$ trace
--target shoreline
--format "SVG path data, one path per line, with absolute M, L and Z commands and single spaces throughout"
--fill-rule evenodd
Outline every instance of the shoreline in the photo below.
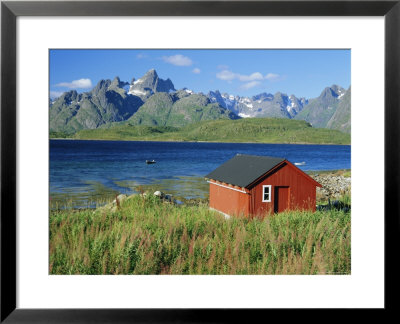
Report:
M 335 170 L 315 170 L 303 171 L 307 174 L 323 185 L 323 188 L 317 188 L 317 195 L 319 198 L 320 203 L 329 199 L 336 199 L 345 194 L 351 194 L 351 169 L 337 169 Z M 209 198 L 208 193 L 202 198 L 187 198 L 183 195 L 178 194 L 173 192 L 173 190 L 169 190 L 161 185 L 152 184 L 145 187 L 145 192 L 152 193 L 158 190 L 168 195 L 184 202 L 185 204 L 197 201 L 208 201 Z M 129 196 L 139 194 L 141 190 L 135 190 L 132 192 L 117 192 L 100 203 L 100 206 L 86 207 L 72 207 L 62 203 L 64 199 L 60 197 L 61 209 L 81 210 L 82 209 L 96 209 L 100 207 L 109 204 L 111 200 L 115 198 L 115 195 L 125 195 Z M 71 201 L 71 197 L 64 197 L 66 202 Z M 140 187 L 143 185 L 137 185 Z
M 347 146 L 351 146 L 351 143 L 349 144 L 322 143 L 317 143 L 295 142 L 297 143 L 283 142 L 278 143 L 272 142 L 238 142 L 206 141 L 192 141 L 186 140 L 188 141 L 158 140 L 140 140 L 118 139 L 120 140 L 114 139 L 89 139 L 67 138 L 49 138 L 49 140 L 60 140 L 83 141 L 98 141 L 121 142 L 156 142 L 179 143 L 210 143 L 233 144 L 265 144 L 288 145 L 330 145 Z

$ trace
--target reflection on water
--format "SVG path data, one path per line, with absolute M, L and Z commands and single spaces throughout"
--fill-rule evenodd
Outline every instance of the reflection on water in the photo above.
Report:
M 50 193 L 50 209 L 69 208 L 94 208 L 110 202 L 115 199 L 116 195 L 122 193 L 128 195 L 138 193 L 148 192 L 152 193 L 157 190 L 161 191 L 172 196 L 179 201 L 185 201 L 189 199 L 207 199 L 209 186 L 205 179 L 201 177 L 177 176 L 170 179 L 155 179 L 149 183 L 149 179 L 145 179 L 147 183 L 142 183 L 136 180 L 114 181 L 114 188 L 110 188 L 99 182 L 93 181 L 84 181 L 85 186 L 66 188 L 57 192 Z M 116 186 L 119 190 L 115 189 Z
M 205 179 L 200 177 L 187 177 L 182 176 L 180 177 L 174 177 L 171 179 L 156 179 L 150 184 L 145 184 L 137 186 L 132 190 L 141 191 L 139 190 L 148 191 L 159 190 L 166 193 L 178 198 L 185 199 L 204 199 L 208 197 L 208 190 L 209 186 Z
M 94 208 L 100 205 L 103 205 L 113 200 L 119 192 L 115 189 L 109 188 L 99 182 L 93 181 L 82 181 L 84 185 L 77 187 L 72 187 L 64 188 L 59 191 L 50 193 L 50 208 L 55 209 L 68 207 L 79 208 Z

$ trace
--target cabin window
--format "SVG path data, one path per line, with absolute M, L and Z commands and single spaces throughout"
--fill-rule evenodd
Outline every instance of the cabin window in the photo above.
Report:
M 271 185 L 263 185 L 263 189 L 262 202 L 271 202 Z

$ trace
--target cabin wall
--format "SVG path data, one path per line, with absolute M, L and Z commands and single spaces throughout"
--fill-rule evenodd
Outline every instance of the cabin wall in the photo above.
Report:
M 209 195 L 210 199 L 209 203 L 210 207 L 229 215 L 238 215 L 242 214 L 247 216 L 249 213 L 250 202 L 249 199 L 249 194 L 222 187 L 221 186 L 210 183 Z M 241 190 L 241 188 L 235 187 L 225 183 L 220 183 L 220 184 Z
M 289 187 L 289 195 L 288 210 L 297 210 L 295 209 L 315 211 L 316 207 L 316 185 L 308 179 L 302 173 L 295 170 L 293 166 L 285 164 L 267 177 L 260 179 L 251 190 L 251 196 L 252 204 L 251 213 L 258 215 L 262 215 L 270 213 L 274 213 L 275 202 L 275 187 L 278 186 Z M 263 189 L 263 185 L 271 185 L 271 202 L 262 202 Z

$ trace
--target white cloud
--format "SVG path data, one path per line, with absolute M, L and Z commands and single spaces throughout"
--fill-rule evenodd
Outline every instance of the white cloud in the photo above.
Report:
M 73 80 L 72 82 L 64 82 L 54 85 L 57 87 L 66 87 L 72 89 L 87 89 L 92 87 L 92 83 L 90 79 L 81 79 L 77 80 Z
M 256 72 L 249 75 L 238 75 L 239 80 L 242 81 L 246 81 L 261 80 L 263 79 L 263 75 L 261 73 L 257 72 Z
M 178 66 L 189 66 L 193 64 L 192 60 L 189 58 L 180 54 L 176 54 L 178 55 L 168 56 L 164 56 L 163 59 L 165 62 Z
M 270 80 L 271 81 L 279 79 L 280 76 L 277 74 L 272 73 L 268 73 L 265 77 L 266 80 Z
M 50 98 L 52 98 L 52 99 L 60 97 L 64 92 L 60 91 L 50 91 Z
M 201 72 L 202 71 L 198 68 L 195 68 L 191 71 L 195 74 L 200 74 Z
M 262 83 L 259 81 L 252 81 L 247 83 L 246 83 L 241 86 L 241 89 L 246 90 L 253 88 L 260 85 Z
M 141 59 L 149 57 L 146 55 L 146 54 L 140 53 L 136 55 L 136 58 Z
M 227 81 L 230 81 L 236 78 L 236 74 L 231 71 L 227 70 L 223 70 L 223 71 L 217 73 L 216 76 L 219 79 Z
M 235 79 L 236 79 L 243 82 L 256 81 L 260 81 L 267 78 L 263 76 L 260 72 L 255 72 L 249 75 L 246 75 L 232 72 L 232 71 L 226 69 L 222 71 L 217 73 L 216 76 L 219 79 L 227 81 L 231 81 Z M 270 75 L 269 73 L 268 76 Z

